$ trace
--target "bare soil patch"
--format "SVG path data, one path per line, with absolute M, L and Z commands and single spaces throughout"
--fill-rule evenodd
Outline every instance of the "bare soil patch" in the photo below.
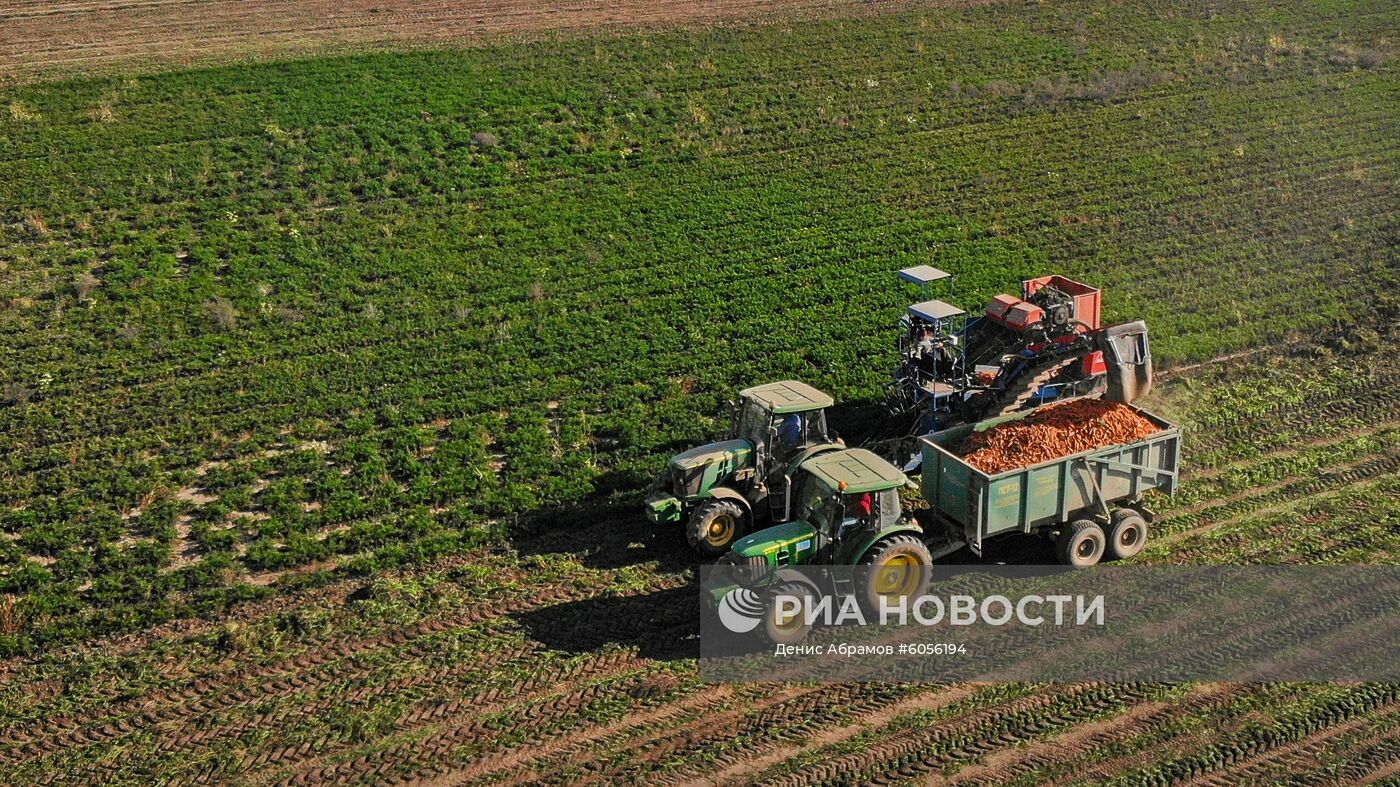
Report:
M 0 0 L 0 84 L 77 73 L 100 73 L 118 67 L 129 70 L 274 57 L 381 46 L 470 44 L 492 39 L 595 30 L 705 26 L 776 19 L 876 13 L 910 7 L 909 0 L 626 0 L 614 3 L 586 2 L 541 3 L 530 0 L 253 0 L 81 0 L 38 4 L 21 0 Z

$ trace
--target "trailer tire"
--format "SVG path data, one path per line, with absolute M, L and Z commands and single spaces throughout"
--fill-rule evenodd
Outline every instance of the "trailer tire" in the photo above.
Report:
M 882 599 L 901 598 L 919 595 L 925 591 L 932 576 L 932 556 L 923 541 L 908 533 L 899 533 L 880 540 L 871 546 L 860 560 L 858 565 L 870 568 L 860 600 L 867 613 L 879 612 Z
M 1112 514 L 1110 529 L 1107 535 L 1107 553 L 1110 558 L 1116 560 L 1124 560 L 1135 556 L 1143 550 L 1148 537 L 1148 523 L 1142 515 L 1130 509 L 1119 509 Z
M 692 513 L 687 523 L 686 532 L 688 543 L 700 555 L 707 558 L 719 557 L 727 552 L 735 540 L 742 536 L 746 522 L 746 515 L 742 507 L 732 500 L 712 499 L 700 504 Z
M 812 627 L 807 621 L 806 610 L 810 609 L 814 601 L 814 594 L 808 585 L 797 582 L 779 584 L 774 588 L 768 599 L 763 618 L 763 633 L 770 645 L 791 645 L 798 644 L 805 640 Z M 785 611 L 778 609 L 777 596 L 791 596 L 803 599 L 799 613 L 783 616 L 778 613 Z
M 1057 538 L 1056 545 L 1057 558 L 1061 563 L 1076 567 L 1087 567 L 1099 563 L 1105 553 L 1106 539 L 1104 531 L 1097 523 L 1089 520 L 1075 520 L 1067 525 Z

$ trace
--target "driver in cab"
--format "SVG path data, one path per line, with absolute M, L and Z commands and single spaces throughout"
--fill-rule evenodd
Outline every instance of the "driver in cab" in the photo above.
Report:
M 862 523 L 867 522 L 873 514 L 873 495 L 867 492 L 851 498 L 847 501 L 837 536 L 838 540 L 842 538 L 848 530 L 859 529 Z

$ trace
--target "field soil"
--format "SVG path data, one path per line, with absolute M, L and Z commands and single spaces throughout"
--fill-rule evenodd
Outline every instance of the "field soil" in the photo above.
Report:
M 468 43 L 492 36 L 530 36 L 553 31 L 576 31 L 603 28 L 653 28 L 723 24 L 780 17 L 860 13 L 911 5 L 906 2 L 846 0 L 625 0 L 621 2 L 542 3 L 529 0 L 476 0 L 416 2 L 412 0 L 214 0 L 101 0 L 43 3 L 4 0 L 0 6 L 0 82 L 116 67 L 207 63 L 240 58 L 264 58 L 323 51 L 347 46 Z
M 35 660 L 6 662 L 0 670 L 0 693 L 10 711 L 0 725 L 0 765 L 19 780 L 40 782 L 59 774 L 91 782 L 171 776 L 180 781 L 222 780 L 235 775 L 248 783 L 630 783 L 717 784 L 804 784 L 930 780 L 982 785 L 1194 778 L 1202 783 L 1265 783 L 1301 773 L 1321 784 L 1348 784 L 1386 776 L 1399 763 L 1400 688 L 1393 685 L 1209 684 L 1021 684 L 711 685 L 697 682 L 693 670 L 696 622 L 688 569 L 669 563 L 626 566 L 621 556 L 638 545 L 679 554 L 684 542 L 630 516 L 601 520 L 566 541 L 548 534 L 519 541 L 509 553 L 459 555 L 408 571 L 285 592 L 217 620 L 185 621 Z M 1197 470 L 1177 502 L 1165 502 L 1149 562 L 1217 560 L 1204 551 L 1242 548 L 1283 562 L 1386 561 L 1396 547 L 1399 498 L 1394 439 L 1400 427 L 1399 365 L 1384 355 L 1361 357 L 1370 372 L 1333 387 L 1316 372 L 1326 348 L 1292 348 L 1196 367 L 1165 382 L 1149 406 L 1188 423 L 1188 460 Z M 1291 376 L 1301 397 L 1291 402 L 1201 400 L 1193 391 L 1231 381 L 1252 386 Z M 1239 477 L 1263 474 L 1284 467 L 1276 484 L 1239 491 Z M 1295 539 L 1298 519 L 1309 523 L 1309 539 Z M 1357 512 L 1382 526 L 1357 527 Z M 1345 425 L 1317 418 L 1343 412 Z M 1314 473 L 1309 455 L 1327 467 Z

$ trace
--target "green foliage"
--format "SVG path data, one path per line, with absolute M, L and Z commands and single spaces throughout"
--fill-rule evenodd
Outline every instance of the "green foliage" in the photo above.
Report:
M 740 387 L 762 380 L 798 376 L 850 402 L 876 399 L 894 361 L 891 327 L 910 295 L 892 282 L 895 268 L 929 260 L 959 275 L 959 299 L 971 305 L 1029 275 L 1059 271 L 1105 287 L 1108 318 L 1146 317 L 1162 363 L 1198 359 L 1355 320 L 1397 284 L 1395 16 L 1384 3 L 1156 11 L 1074 2 L 1030 7 L 947 8 L 801 24 L 488 45 L 474 50 L 350 56 L 27 86 L 0 95 L 29 120 L 0 124 L 0 354 L 0 530 L 17 537 L 0 574 L 38 612 L 29 645 L 211 609 L 258 592 L 242 582 L 249 572 L 295 570 L 334 559 L 365 573 L 510 537 L 510 524 L 540 508 L 631 502 L 664 455 L 712 433 L 720 403 Z M 122 108 L 109 122 L 94 122 L 89 109 L 116 92 Z

